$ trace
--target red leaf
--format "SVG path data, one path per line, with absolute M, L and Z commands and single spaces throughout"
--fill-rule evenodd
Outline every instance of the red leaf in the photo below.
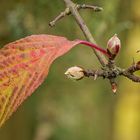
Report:
M 67 52 L 81 41 L 70 41 L 63 37 L 54 36 L 48 35 L 33 35 L 28 37 L 27 37 L 11 43 L 3 47 L 0 51 L 0 126 L 4 123 L 25 99 L 32 94 L 35 90 L 44 80 L 48 73 L 51 63 L 58 57 L 66 53 Z
M 85 44 L 90 46 L 100 51 L 105 54 L 107 54 L 105 49 L 99 48 L 96 44 L 92 44 L 88 42 L 79 40 L 71 41 L 70 41 L 63 37 L 54 36 L 50 35 L 34 35 L 27 37 L 8 44 L 8 45 L 4 46 L 0 51 L 0 126 L 5 122 L 26 98 L 32 94 L 39 85 L 43 82 L 47 75 L 49 70 L 49 68 L 52 63 L 55 59 L 69 51 L 73 47 L 78 44 Z

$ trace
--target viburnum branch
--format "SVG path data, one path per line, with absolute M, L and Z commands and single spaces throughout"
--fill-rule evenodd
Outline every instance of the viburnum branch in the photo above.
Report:
M 76 74 L 80 72 L 81 73 L 82 71 L 84 75 L 81 77 L 92 77 L 96 80 L 99 77 L 101 77 L 105 79 L 105 78 L 107 79 L 111 79 L 110 82 L 112 82 L 112 84 L 113 88 L 116 84 L 117 86 L 116 82 L 113 81 L 115 80 L 111 80 L 114 79 L 119 76 L 124 76 L 131 80 L 135 82 L 140 82 L 140 76 L 133 75 L 135 74 L 133 73 L 140 70 L 140 66 L 138 65 L 133 65 L 127 69 L 123 69 L 119 67 L 116 67 L 116 66 L 111 70 L 106 68 L 93 70 L 89 69 L 91 70 L 86 70 L 81 67 L 77 67 L 76 65 L 76 67 L 80 69 L 75 69 L 75 67 L 73 67 L 69 68 L 65 74 L 67 74 L 65 75 L 70 74 L 72 76 L 72 80 L 73 79 L 75 72 Z M 77 79 L 79 80 L 82 78 L 78 79 L 80 78 Z
M 81 29 L 84 34 L 86 38 L 89 42 L 85 41 L 81 41 L 80 44 L 88 45 L 89 46 L 93 48 L 94 52 L 102 66 L 102 69 L 98 70 L 83 70 L 81 71 L 81 68 L 78 68 L 76 67 L 68 69 L 68 70 L 65 74 L 71 78 L 77 80 L 83 79 L 81 78 L 84 77 L 88 77 L 92 76 L 95 80 L 99 77 L 101 77 L 109 79 L 112 89 L 113 92 L 116 92 L 117 88 L 117 83 L 115 82 L 115 78 L 119 76 L 124 76 L 131 80 L 135 82 L 140 82 L 140 77 L 133 73 L 139 70 L 140 70 L 140 62 L 134 64 L 127 69 L 123 69 L 119 67 L 117 67 L 114 60 L 120 50 L 121 46 L 120 40 L 119 39 L 116 34 L 108 41 L 107 45 L 107 49 L 104 49 L 95 44 L 97 43 L 96 42 L 87 26 L 82 18 L 79 13 L 78 10 L 83 9 L 92 9 L 95 11 L 100 11 L 103 9 L 100 7 L 83 4 L 84 5 L 72 3 L 72 0 L 64 0 L 65 4 L 66 4 L 66 8 L 64 12 L 60 13 L 60 15 L 55 18 L 51 23 L 50 21 L 50 26 L 54 26 L 58 20 L 59 20 L 66 16 L 71 14 L 75 19 L 77 23 Z M 77 77 L 73 76 L 74 75 L 78 73 L 76 72 L 78 71 L 74 72 L 75 70 L 79 70 Z M 137 53 L 140 52 L 138 49 Z M 106 55 L 108 59 L 105 58 Z
M 87 40 L 91 42 L 91 43 L 95 43 L 96 45 L 96 42 L 87 26 L 86 25 L 84 21 L 77 10 L 75 4 L 70 0 L 64 0 L 66 4 L 67 7 L 69 7 L 72 14 L 78 24 L 83 32 Z M 103 55 L 99 52 L 97 52 L 94 48 L 94 52 L 100 62 L 103 67 L 107 65 L 107 61 Z M 111 86 L 112 88 L 115 82 L 115 80 L 113 79 L 109 79 Z
M 75 19 L 77 23 L 80 27 L 86 38 L 86 39 L 92 43 L 96 44 L 96 42 L 87 26 L 86 25 L 84 21 L 80 15 L 78 11 L 81 7 L 83 9 L 87 8 L 94 9 L 96 11 L 101 11 L 102 9 L 101 7 L 86 5 L 85 4 L 83 5 L 76 4 L 74 3 L 70 0 L 64 0 L 65 3 L 67 8 L 65 8 L 67 9 L 63 12 L 51 22 L 50 21 L 50 25 L 55 25 L 56 21 L 60 20 L 60 19 L 66 15 L 72 14 L 72 15 Z M 95 54 L 97 57 L 99 61 L 103 67 L 106 67 L 108 62 L 102 53 L 99 52 L 94 49 L 93 49 Z M 112 82 L 114 85 L 115 81 L 112 79 L 109 79 L 112 87 Z
M 81 67 L 77 66 L 72 67 L 68 68 L 66 72 L 65 73 L 65 74 L 68 78 L 76 80 L 80 80 L 84 77 L 93 77 L 95 81 L 98 77 L 106 78 L 110 78 L 112 77 L 113 79 L 115 75 L 116 77 L 116 73 L 112 72 L 111 72 L 108 70 L 99 69 L 97 70 L 93 70 L 89 69 L 91 70 L 86 70 Z

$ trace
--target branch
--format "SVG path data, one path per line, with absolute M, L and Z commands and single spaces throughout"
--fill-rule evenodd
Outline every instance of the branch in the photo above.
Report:
M 115 81 L 115 78 L 118 76 L 124 76 L 135 82 L 140 82 L 140 77 L 135 75 L 134 76 L 134 72 L 140 70 L 140 62 L 131 66 L 127 69 L 123 69 L 115 65 L 114 58 L 112 61 L 111 59 L 107 60 L 104 56 L 104 55 L 99 52 L 98 52 L 94 49 L 93 49 L 95 54 L 97 57 L 99 61 L 102 66 L 102 69 L 100 70 L 84 70 L 84 76 L 88 77 L 93 76 L 95 80 L 97 77 L 101 77 L 109 79 L 110 83 L 112 87 L 113 92 L 116 92 L 117 85 Z M 100 11 L 103 9 L 100 7 L 89 5 L 82 4 L 84 5 L 82 5 L 73 3 L 71 0 L 64 0 L 66 7 L 65 11 L 61 12 L 60 15 L 59 15 L 49 24 L 51 27 L 55 25 L 57 21 L 58 21 L 67 15 L 69 15 L 71 14 L 75 19 L 77 23 L 81 29 L 85 36 L 88 41 L 96 45 L 96 42 L 87 26 L 86 25 L 84 21 L 80 15 L 78 11 L 78 10 L 83 9 L 93 9 L 95 12 Z M 137 52 L 139 52 L 138 50 Z M 104 50 L 103 51 L 104 53 Z
M 67 15 L 70 15 L 71 13 L 70 9 L 68 8 L 67 8 L 57 16 L 54 20 L 49 23 L 50 26 L 52 27 L 56 25 L 56 21 L 57 22 Z M 99 12 L 103 10 L 103 8 L 97 6 L 82 4 L 83 5 L 77 4 L 76 6 L 77 10 L 86 9 L 90 9 L 96 12 Z
M 77 23 L 80 27 L 86 38 L 86 39 L 92 43 L 96 44 L 96 42 L 91 33 L 86 25 L 84 21 L 80 15 L 78 11 L 78 10 L 83 9 L 93 9 L 95 11 L 100 11 L 103 9 L 100 7 L 88 5 L 83 4 L 83 5 L 73 3 L 71 0 L 64 0 L 65 3 L 67 8 L 66 7 L 65 11 L 60 13 L 60 15 L 59 15 L 51 22 L 49 24 L 51 27 L 55 25 L 55 23 L 67 15 L 72 14 L 72 15 L 75 19 Z M 97 57 L 100 63 L 103 67 L 106 67 L 108 63 L 108 62 L 104 56 L 104 55 L 99 52 L 98 52 L 94 49 L 93 49 L 95 54 Z M 110 81 L 111 86 L 113 87 L 115 84 L 117 87 L 117 84 L 116 84 L 114 79 L 109 79 Z
M 106 67 L 102 69 L 92 70 L 86 70 L 81 67 L 75 66 L 68 69 L 65 74 L 70 78 L 73 79 L 77 80 L 81 80 L 84 77 L 94 77 L 94 81 L 95 80 L 99 77 L 102 77 L 103 79 L 107 78 L 105 79 L 114 79 L 119 76 L 124 76 L 131 80 L 135 82 L 140 82 L 140 76 L 138 76 L 134 75 L 135 72 L 140 70 L 140 64 L 136 63 L 138 64 L 134 64 L 127 69 L 123 69 L 114 65 L 113 69 L 110 69 Z M 116 83 L 112 83 L 113 86 L 117 84 Z
M 95 43 L 96 45 L 96 42 L 91 33 L 86 25 L 84 21 L 80 15 L 76 7 L 76 3 L 75 5 L 71 0 L 64 0 L 65 3 L 68 8 L 70 9 L 71 13 L 75 19 L 77 23 L 80 27 L 84 34 L 87 40 L 91 42 L 91 43 Z M 99 51 L 98 53 L 95 49 L 94 52 L 102 66 L 105 67 L 107 65 L 107 61 L 104 56 L 105 55 L 102 55 Z M 114 85 L 118 86 L 117 85 L 115 81 L 113 77 L 113 80 L 112 78 L 110 79 L 109 80 L 112 88 L 113 86 L 114 88 Z

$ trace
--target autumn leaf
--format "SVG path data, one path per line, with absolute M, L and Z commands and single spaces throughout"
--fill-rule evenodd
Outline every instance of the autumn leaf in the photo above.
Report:
M 73 47 L 78 44 L 85 44 L 97 49 L 98 50 L 105 54 L 106 54 L 106 50 L 99 48 L 95 45 L 88 42 L 79 40 L 71 41 L 70 41 L 63 37 L 48 35 L 34 35 L 27 37 L 8 44 L 3 47 L 0 51 L 0 126 L 11 116 L 13 112 L 15 112 L 17 108 L 21 105 L 24 100 L 34 92 L 36 88 L 38 88 L 47 76 L 49 69 L 50 66 L 55 59 L 69 51 Z

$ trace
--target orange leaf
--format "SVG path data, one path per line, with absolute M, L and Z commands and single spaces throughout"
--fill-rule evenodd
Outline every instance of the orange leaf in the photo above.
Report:
M 49 68 L 52 63 L 55 59 L 69 51 L 73 47 L 78 44 L 84 44 L 96 49 L 106 55 L 107 55 L 107 51 L 103 49 L 92 43 L 80 40 L 70 41 L 63 37 L 48 35 L 33 35 L 28 37 L 27 37 L 8 44 L 1 49 L 0 52 L 0 126 L 12 115 L 23 101 L 34 92 L 37 87 L 43 82 L 47 75 L 49 70 Z

